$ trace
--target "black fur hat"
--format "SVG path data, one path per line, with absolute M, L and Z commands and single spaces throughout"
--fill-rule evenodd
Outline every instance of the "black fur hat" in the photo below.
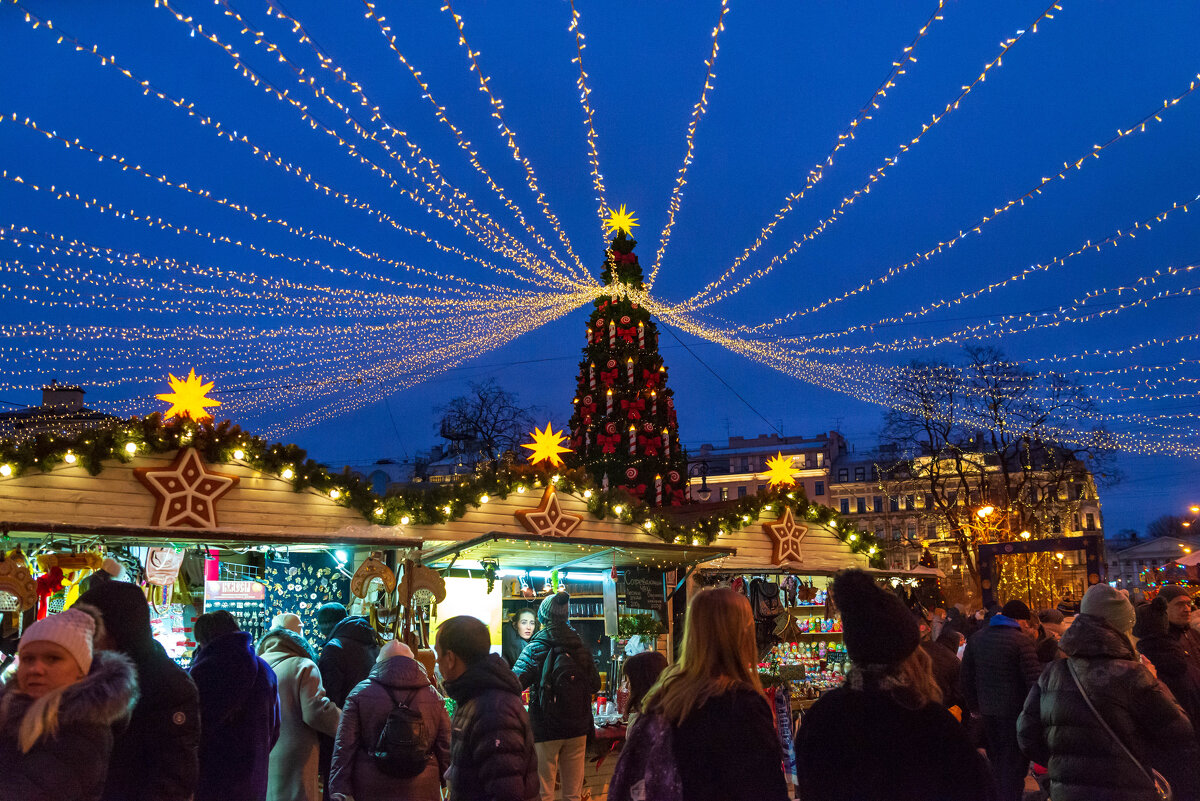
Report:
M 920 633 L 916 619 L 897 596 L 878 586 L 872 577 L 858 569 L 849 569 L 836 574 L 831 588 L 834 602 L 841 612 L 846 650 L 852 662 L 860 664 L 896 664 L 908 657 L 919 645 Z

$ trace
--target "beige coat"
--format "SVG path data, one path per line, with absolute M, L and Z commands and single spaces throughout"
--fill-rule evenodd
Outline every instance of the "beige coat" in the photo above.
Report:
M 280 738 L 270 753 L 267 801 L 319 801 L 321 797 L 318 787 L 318 733 L 332 736 L 336 733 L 340 718 L 340 710 L 326 695 L 311 647 L 302 637 L 286 629 L 274 629 L 263 636 L 258 646 L 258 653 L 271 667 L 277 676 L 281 715 Z

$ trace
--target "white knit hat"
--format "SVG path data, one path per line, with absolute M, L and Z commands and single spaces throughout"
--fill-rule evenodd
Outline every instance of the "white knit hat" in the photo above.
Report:
M 85 675 L 90 671 L 93 658 L 93 642 L 96 631 L 96 620 L 92 615 L 79 609 L 72 608 L 37 621 L 26 630 L 20 640 L 19 649 L 23 649 L 29 643 L 37 641 L 51 642 L 60 645 L 72 655 Z

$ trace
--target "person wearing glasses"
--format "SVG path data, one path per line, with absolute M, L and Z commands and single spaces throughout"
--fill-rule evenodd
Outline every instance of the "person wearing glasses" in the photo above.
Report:
M 1193 606 L 1192 597 L 1186 588 L 1178 585 L 1165 585 L 1160 591 L 1156 599 L 1163 599 L 1166 605 L 1169 634 L 1181 645 L 1190 664 L 1200 668 L 1200 634 L 1189 625 L 1192 616 Z

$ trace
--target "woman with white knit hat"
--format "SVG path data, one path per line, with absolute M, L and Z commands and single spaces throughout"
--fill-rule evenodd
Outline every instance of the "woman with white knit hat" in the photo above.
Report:
M 15 678 L 0 689 L 0 801 L 60 801 L 67 798 L 88 801 L 101 798 L 113 742 L 112 726 L 129 715 L 137 695 L 136 676 L 132 663 L 121 654 L 94 650 L 94 642 L 101 629 L 99 612 L 78 604 L 67 611 L 42 619 L 28 628 L 20 640 Z

